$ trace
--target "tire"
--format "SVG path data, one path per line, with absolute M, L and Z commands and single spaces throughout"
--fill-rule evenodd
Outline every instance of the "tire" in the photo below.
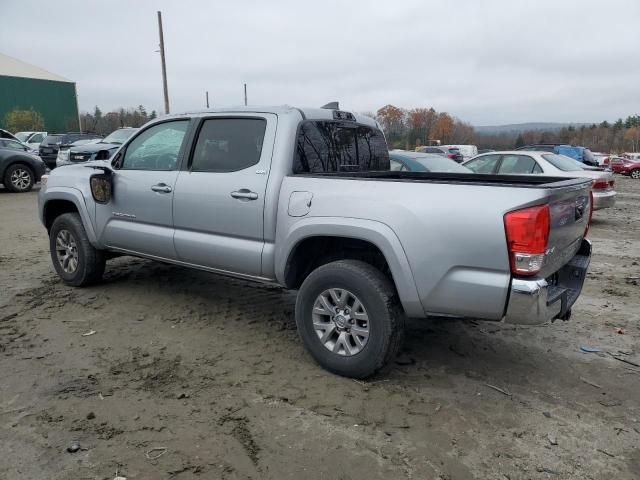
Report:
M 391 281 L 377 269 L 369 264 L 358 260 L 340 260 L 318 267 L 305 279 L 298 293 L 295 313 L 298 332 L 306 348 L 319 365 L 329 371 L 346 377 L 365 378 L 374 374 L 385 366 L 396 356 L 404 337 L 404 316 Z M 340 308 L 335 296 L 346 302 Z M 359 335 L 366 330 L 366 338 Z M 333 315 L 328 314 L 333 305 Z
M 80 217 L 77 213 L 67 213 L 55 218 L 49 233 L 51 258 L 56 272 L 65 283 L 72 286 L 79 287 L 90 285 L 100 281 L 105 270 L 106 257 L 104 252 L 93 247 L 90 243 Z
M 9 166 L 6 171 L 3 182 L 5 187 L 10 191 L 20 193 L 30 191 L 34 184 L 35 177 L 31 168 L 22 163 L 18 163 Z
M 635 179 L 640 179 L 640 169 L 635 169 L 630 172 L 630 176 Z

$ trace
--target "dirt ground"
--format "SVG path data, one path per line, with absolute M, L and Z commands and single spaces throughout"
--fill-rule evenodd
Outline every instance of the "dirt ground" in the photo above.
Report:
M 389 371 L 365 383 L 334 376 L 315 365 L 298 340 L 293 317 L 293 293 L 128 257 L 110 261 L 104 284 L 83 290 L 64 286 L 52 271 L 46 233 L 37 221 L 36 192 L 21 195 L 0 191 L 0 479 L 114 479 L 116 473 L 130 479 L 473 479 L 640 479 L 640 369 L 624 361 L 640 364 L 640 181 L 617 177 L 618 202 L 615 208 L 595 214 L 591 232 L 594 254 L 586 286 L 570 321 L 534 327 L 518 327 L 486 322 L 440 320 L 410 321 L 405 349 Z M 580 346 L 599 348 L 601 352 L 583 353 Z M 66 450 L 75 442 L 81 448 L 73 454 Z

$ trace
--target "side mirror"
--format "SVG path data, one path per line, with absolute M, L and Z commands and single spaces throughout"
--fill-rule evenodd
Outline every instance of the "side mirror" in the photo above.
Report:
M 112 179 L 113 173 L 109 169 L 104 169 L 102 173 L 97 173 L 90 176 L 90 185 L 92 196 L 97 203 L 104 204 L 108 203 L 111 199 L 112 195 L 113 185 Z

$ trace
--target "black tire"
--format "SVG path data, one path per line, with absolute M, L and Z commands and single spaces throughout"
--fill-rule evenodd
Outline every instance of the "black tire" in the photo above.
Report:
M 299 334 L 305 346 L 317 363 L 327 370 L 342 376 L 357 378 L 365 378 L 374 374 L 385 366 L 396 356 L 404 337 L 404 314 L 400 307 L 394 287 L 389 279 L 377 269 L 369 264 L 358 260 L 339 260 L 322 266 L 313 271 L 304 281 L 298 293 L 296 304 L 296 321 Z M 313 311 L 316 301 L 323 292 L 333 288 L 346 290 L 353 293 L 361 302 L 368 315 L 368 325 L 369 333 L 367 342 L 359 352 L 350 356 L 341 355 L 330 350 L 320 340 L 313 323 Z
M 635 179 L 640 179 L 640 169 L 635 169 L 630 172 L 630 176 Z
M 5 187 L 12 192 L 21 193 L 30 191 L 34 185 L 35 177 L 32 169 L 26 165 L 21 163 L 17 163 L 9 166 L 6 171 L 3 181 Z
M 93 247 L 88 238 L 80 217 L 77 213 L 65 213 L 55 219 L 49 233 L 51 258 L 56 272 L 65 283 L 72 286 L 79 287 L 90 285 L 100 281 L 105 270 L 106 257 L 104 252 Z M 73 240 L 77 257 L 77 266 L 72 272 L 66 271 L 62 262 L 58 259 L 57 242 L 60 234 L 64 239 L 67 235 L 63 231 L 68 233 Z

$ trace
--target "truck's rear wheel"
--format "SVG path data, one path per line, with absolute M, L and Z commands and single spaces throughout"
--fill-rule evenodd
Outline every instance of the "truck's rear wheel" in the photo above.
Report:
M 104 252 L 93 247 L 89 241 L 78 213 L 68 213 L 59 216 L 54 221 L 49 233 L 51 258 L 57 273 L 66 284 L 79 287 L 89 285 L 100 281 L 104 272 L 106 260 Z
M 399 306 L 393 286 L 387 277 L 374 267 L 362 261 L 354 260 L 339 260 L 319 267 L 306 278 L 299 291 L 296 304 L 296 321 L 299 334 L 310 353 L 323 368 L 340 375 L 357 378 L 364 378 L 372 375 L 394 358 L 402 342 L 404 330 L 404 316 Z

